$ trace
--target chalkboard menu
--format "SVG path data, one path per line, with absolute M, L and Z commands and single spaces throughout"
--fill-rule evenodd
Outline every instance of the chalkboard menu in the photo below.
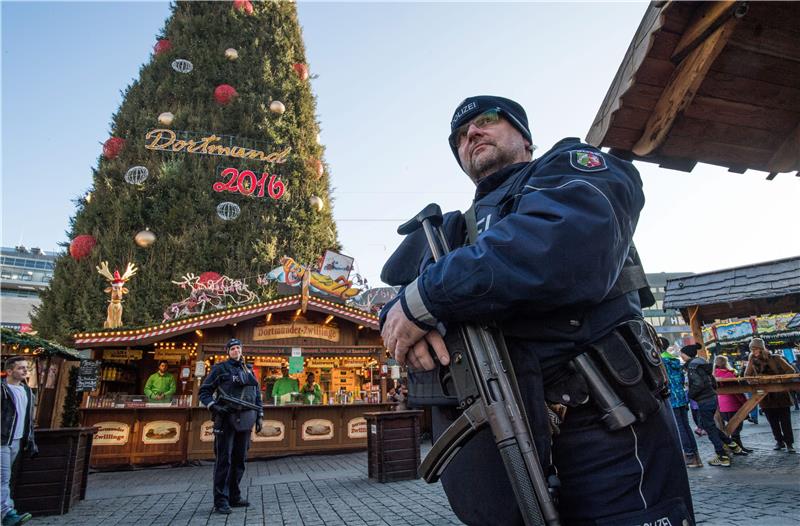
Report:
M 79 368 L 79 372 L 77 382 L 77 392 L 96 390 L 97 386 L 98 377 L 101 361 L 97 360 L 81 360 Z

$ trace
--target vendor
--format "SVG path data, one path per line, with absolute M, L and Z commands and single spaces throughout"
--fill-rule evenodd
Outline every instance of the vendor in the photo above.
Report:
M 315 374 L 310 372 L 307 376 L 306 382 L 300 390 L 302 400 L 304 404 L 315 405 L 322 403 L 322 393 L 319 384 L 315 383 Z
M 162 360 L 159 363 L 157 372 L 152 374 L 148 379 L 144 388 L 144 393 L 150 402 L 170 402 L 176 391 L 176 381 L 172 374 L 167 372 L 168 367 L 168 363 Z
M 284 366 L 281 370 L 282 374 L 282 378 L 278 379 L 275 383 L 272 389 L 272 396 L 276 403 L 285 403 L 290 401 L 291 393 L 299 393 L 299 382 L 295 379 L 289 377 L 288 368 Z

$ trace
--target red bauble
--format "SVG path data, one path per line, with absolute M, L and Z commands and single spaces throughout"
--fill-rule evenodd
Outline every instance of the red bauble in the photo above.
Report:
M 83 234 L 75 237 L 70 244 L 69 249 L 70 256 L 75 260 L 79 261 L 90 254 L 93 248 L 96 244 L 96 240 L 92 235 Z
M 308 68 L 306 64 L 302 63 L 296 63 L 292 66 L 295 72 L 302 81 L 306 81 L 309 77 Z
M 250 0 L 234 0 L 233 5 L 234 9 L 244 12 L 248 15 L 251 15 L 253 12 L 253 6 Z
M 220 274 L 212 271 L 208 271 L 203 273 L 199 276 L 198 284 L 209 284 L 218 280 L 222 277 Z
M 103 155 L 105 158 L 110 160 L 116 158 L 122 150 L 125 144 L 125 140 L 121 138 L 115 137 L 111 137 L 104 143 L 103 148 Z
M 167 52 L 172 48 L 171 43 L 169 39 L 159 39 L 154 46 L 154 54 L 157 56 L 163 53 Z
M 214 92 L 214 97 L 217 102 L 222 105 L 226 105 L 230 103 L 238 94 L 235 89 L 231 86 L 226 84 L 222 84 L 217 86 Z

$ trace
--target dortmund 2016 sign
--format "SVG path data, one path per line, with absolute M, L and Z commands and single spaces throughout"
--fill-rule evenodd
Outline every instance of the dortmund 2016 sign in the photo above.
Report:
M 291 151 L 291 147 L 287 147 L 278 152 L 266 153 L 261 150 L 245 148 L 240 146 L 219 144 L 223 138 L 214 134 L 194 140 L 190 139 L 178 139 L 175 131 L 168 129 L 156 129 L 148 132 L 145 137 L 147 141 L 145 148 L 158 151 L 183 152 L 197 154 L 228 156 L 237 158 L 248 159 L 280 164 L 286 162 L 288 156 Z

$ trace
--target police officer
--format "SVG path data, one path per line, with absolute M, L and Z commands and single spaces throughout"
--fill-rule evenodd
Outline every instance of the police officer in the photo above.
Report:
M 250 365 L 244 364 L 242 344 L 239 339 L 231 339 L 226 345 L 229 359 L 214 366 L 199 390 L 199 399 L 211 411 L 214 421 L 214 449 L 215 455 L 214 478 L 214 506 L 217 513 L 230 514 L 233 507 L 249 507 L 249 502 L 242 497 L 239 485 L 245 470 L 245 461 L 250 442 L 251 430 L 255 424 L 256 432 L 261 432 L 263 412 L 245 408 L 231 402 L 218 400 L 218 395 L 223 394 L 262 408 L 262 403 L 259 386 Z
M 475 96 L 460 103 L 452 118 L 449 142 L 456 160 L 477 187 L 473 206 L 466 214 L 446 213 L 443 223 L 452 247 L 458 247 L 434 264 L 426 244 L 420 249 L 421 230 L 407 237 L 385 266 L 381 278 L 388 284 L 405 286 L 381 313 L 383 342 L 401 364 L 410 364 L 410 386 L 439 377 L 424 373 L 450 363 L 442 335 L 451 322 L 493 323 L 503 330 L 543 467 L 560 479 L 559 510 L 563 525 L 693 524 L 693 511 L 687 477 L 669 405 L 646 389 L 625 399 L 638 405 L 636 422 L 612 431 L 601 420 L 603 413 L 590 395 L 585 379 L 569 363 L 592 345 L 608 352 L 611 359 L 628 360 L 654 346 L 632 328 L 642 326 L 641 303 L 649 291 L 631 241 L 644 201 L 641 180 L 633 165 L 569 137 L 532 162 L 532 139 L 525 110 L 515 101 L 495 96 Z M 523 523 L 490 430 L 486 426 L 459 451 L 441 477 L 452 508 L 462 521 L 471 525 L 514 525 Z M 437 406 L 432 409 L 434 438 L 458 416 L 455 408 Z M 548 426 L 548 406 L 561 417 Z

